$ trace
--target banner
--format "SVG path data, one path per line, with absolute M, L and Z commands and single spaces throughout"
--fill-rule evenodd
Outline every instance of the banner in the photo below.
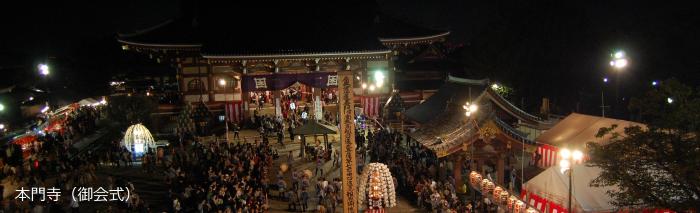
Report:
M 357 193 L 356 165 L 355 158 L 355 134 L 353 90 L 353 75 L 351 71 L 340 71 L 339 74 L 339 108 L 340 122 L 341 153 L 342 173 L 343 212 L 352 213 L 358 212 Z
M 362 97 L 361 98 L 361 105 L 364 110 L 363 112 L 366 116 L 371 118 L 373 117 L 377 117 L 379 116 L 380 106 L 380 97 L 378 96 L 364 96 Z
M 227 103 L 225 105 L 225 112 L 227 120 L 236 123 L 240 123 L 243 119 L 243 112 L 242 107 L 243 103 L 240 101 L 233 101 L 235 102 Z
M 323 109 L 321 100 L 320 96 L 315 96 L 314 104 L 314 108 L 315 118 L 317 120 L 322 120 L 323 118 Z
M 297 82 L 313 87 L 318 88 L 337 87 L 338 83 L 338 75 L 333 72 L 314 72 L 312 73 L 281 73 L 258 75 L 247 75 L 243 76 L 241 86 L 243 91 L 255 91 L 278 90 L 285 89 Z

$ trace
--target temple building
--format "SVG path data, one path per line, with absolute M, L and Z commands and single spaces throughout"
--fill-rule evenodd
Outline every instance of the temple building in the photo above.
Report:
M 512 104 L 493 89 L 488 79 L 476 80 L 448 76 L 445 82 L 436 93 L 423 102 L 405 111 L 405 117 L 408 121 L 418 124 L 416 130 L 409 133 L 411 140 L 432 151 L 445 168 L 438 169 L 442 178 L 451 174 L 459 187 L 463 181 L 468 179 L 466 174 L 467 168 L 493 177 L 495 183 L 504 186 L 511 182 L 518 188 L 521 181 L 510 180 L 513 169 L 517 170 L 516 179 L 521 180 L 535 175 L 540 169 L 529 163 L 537 147 L 536 143 L 529 134 L 538 134 L 552 127 L 557 121 L 541 118 L 523 111 Z M 467 103 L 476 106 L 476 110 L 467 117 L 465 108 L 469 108 Z
M 449 31 L 431 30 L 407 24 L 377 13 L 371 10 L 340 15 L 333 7 L 323 4 L 315 6 L 270 8 L 262 4 L 268 14 L 283 18 L 258 18 L 254 8 L 235 8 L 236 12 L 227 5 L 212 5 L 201 5 L 186 10 L 176 18 L 137 32 L 119 34 L 117 38 L 123 50 L 138 52 L 160 63 L 166 63 L 175 68 L 180 93 L 184 102 L 203 102 L 212 110 L 221 114 L 231 106 L 233 115 L 228 118 L 232 121 L 239 121 L 266 105 L 275 110 L 269 114 L 286 117 L 286 111 L 291 107 L 311 108 L 311 114 L 320 119 L 323 114 L 323 106 L 334 104 L 337 84 L 337 71 L 350 70 L 356 74 L 355 93 L 359 98 L 372 97 L 377 100 L 377 106 L 386 100 L 396 86 L 397 71 L 395 63 L 399 58 L 434 48 L 449 36 Z M 372 116 L 378 116 L 380 110 L 375 110 Z

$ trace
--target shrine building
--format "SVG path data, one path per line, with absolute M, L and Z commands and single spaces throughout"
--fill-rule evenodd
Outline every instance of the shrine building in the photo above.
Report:
M 172 66 L 175 70 L 181 98 L 185 103 L 202 102 L 213 111 L 223 114 L 224 108 L 233 107 L 236 113 L 231 121 L 240 121 L 250 114 L 258 105 L 270 105 L 275 115 L 283 116 L 291 101 L 311 108 L 318 120 L 322 114 L 323 106 L 333 104 L 337 85 L 337 71 L 350 70 L 355 74 L 355 94 L 359 97 L 375 97 L 377 106 L 391 94 L 397 77 L 401 72 L 395 65 L 395 61 L 406 55 L 412 55 L 435 48 L 435 44 L 444 42 L 449 32 L 418 27 L 378 13 L 370 9 L 358 12 L 365 5 L 355 6 L 359 9 L 341 12 L 330 5 L 321 4 L 312 6 L 280 5 L 273 8 L 263 5 L 259 8 L 238 7 L 234 5 L 197 5 L 190 8 L 186 7 L 178 16 L 151 27 L 136 32 L 119 34 L 117 39 L 123 50 L 137 52 L 158 62 Z M 378 117 L 379 110 L 368 112 L 364 111 Z M 276 15 L 260 18 L 261 13 Z

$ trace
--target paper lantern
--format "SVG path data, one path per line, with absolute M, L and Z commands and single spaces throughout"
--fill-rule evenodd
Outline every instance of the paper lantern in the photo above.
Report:
M 488 184 L 491 182 L 487 179 L 483 179 L 481 182 L 481 188 L 480 186 L 482 193 L 482 194 L 486 195 L 487 194 Z
M 525 207 L 525 203 L 523 201 L 517 200 L 519 201 L 516 201 L 514 209 L 515 213 L 519 213 L 523 212 Z
M 498 199 L 500 195 L 500 193 L 504 190 L 499 186 L 495 186 L 494 190 L 493 188 L 493 192 L 492 194 L 495 201 L 498 201 Z
M 502 191 L 500 194 L 500 203 L 503 203 L 501 204 L 506 205 L 508 202 L 509 193 L 506 191 Z
M 488 182 L 486 192 L 485 194 L 490 195 L 492 194 L 495 187 L 495 184 L 489 181 L 489 184 Z
M 509 209 L 513 209 L 515 204 L 517 200 L 517 198 L 515 196 L 511 195 L 508 199 L 507 208 Z
M 479 174 L 475 172 L 477 171 L 472 171 L 469 176 L 470 177 L 470 181 L 471 185 L 475 185 L 477 183 L 476 180 L 476 176 Z

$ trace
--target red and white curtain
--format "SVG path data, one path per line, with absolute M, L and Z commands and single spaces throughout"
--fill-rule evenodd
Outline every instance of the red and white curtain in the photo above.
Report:
M 559 154 L 559 147 L 551 146 L 553 145 L 544 144 L 540 144 L 537 149 L 536 154 L 540 155 L 541 159 L 537 162 L 537 166 L 541 167 L 542 168 L 547 168 L 551 166 L 557 165 L 559 162 L 560 157 Z M 584 153 L 583 159 L 579 161 L 574 162 L 572 163 L 579 164 L 585 162 L 588 158 L 589 157 L 585 154 Z
M 225 109 L 226 119 L 229 121 L 236 123 L 240 123 L 243 119 L 243 103 L 240 101 L 233 101 L 235 102 L 226 103 L 225 105 Z
M 547 213 L 566 213 L 568 212 L 566 208 L 554 202 L 550 201 L 549 204 L 549 211 L 548 209 Z
M 380 106 L 380 97 L 378 96 L 362 96 L 361 99 L 361 107 L 362 105 L 364 115 L 365 115 L 369 117 L 375 117 L 379 116 Z
M 542 157 L 536 162 L 538 166 L 542 168 L 546 168 L 557 164 L 559 156 L 558 155 L 559 148 L 557 147 L 546 144 L 541 144 L 537 149 L 536 154 Z
M 547 203 L 547 200 L 533 193 L 530 193 L 528 204 L 532 206 L 536 209 L 540 211 L 544 211 Z

